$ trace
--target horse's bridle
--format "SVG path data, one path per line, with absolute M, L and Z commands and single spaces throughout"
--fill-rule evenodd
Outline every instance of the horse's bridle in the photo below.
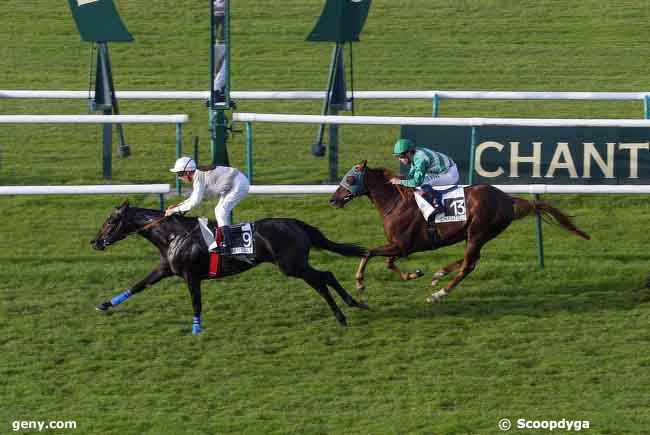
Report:
M 367 172 L 367 167 L 364 167 L 363 171 L 360 171 L 353 167 L 345 175 L 340 183 L 341 186 L 348 190 L 350 194 L 343 198 L 346 202 L 352 199 L 362 195 L 368 193 L 368 190 L 365 181 L 366 176 Z M 359 186 L 355 185 L 351 185 L 345 180 L 350 176 L 362 181 Z M 387 212 L 383 213 L 383 218 L 389 215 L 397 208 L 398 201 L 395 201 L 392 206 Z M 403 196 L 400 191 L 400 195 Z

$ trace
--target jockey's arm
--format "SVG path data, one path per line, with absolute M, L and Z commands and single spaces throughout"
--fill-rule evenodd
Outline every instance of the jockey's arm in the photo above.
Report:
M 189 198 L 179 204 L 173 208 L 169 209 L 170 213 L 186 212 L 192 209 L 201 203 L 206 189 L 205 183 L 201 181 L 198 177 L 195 177 L 193 185 L 193 189 L 192 193 Z
M 414 188 L 420 186 L 424 180 L 428 169 L 427 161 L 423 160 L 415 160 L 410 168 L 409 173 L 407 178 L 401 181 L 402 186 Z

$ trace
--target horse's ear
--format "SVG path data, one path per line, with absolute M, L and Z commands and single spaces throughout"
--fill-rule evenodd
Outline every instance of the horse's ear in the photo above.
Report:
M 363 160 L 356 165 L 356 169 L 359 171 L 363 171 L 365 168 L 367 164 L 367 160 Z
M 121 210 L 125 210 L 129 208 L 129 204 L 128 200 L 124 200 L 122 204 L 120 205 L 119 209 Z

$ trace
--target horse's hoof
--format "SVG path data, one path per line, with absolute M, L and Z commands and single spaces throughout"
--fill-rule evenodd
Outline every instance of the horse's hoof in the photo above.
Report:
M 418 269 L 417 268 L 415 272 L 416 278 L 422 277 L 424 274 L 424 272 L 422 270 Z
M 202 332 L 202 328 L 200 324 L 193 324 L 192 331 L 192 335 L 198 335 Z
M 365 310 L 370 310 L 369 305 L 364 301 L 359 301 L 357 305 L 358 308 Z
M 436 286 L 440 281 L 446 274 L 443 272 L 438 271 L 433 275 L 431 283 L 431 286 Z
M 440 290 L 432 294 L 431 295 L 430 297 L 426 298 L 426 302 L 429 303 L 433 303 L 439 301 L 443 298 L 447 296 L 449 294 L 443 289 Z
M 112 305 L 110 301 L 106 301 L 95 307 L 96 311 L 101 312 L 107 312 L 108 310 Z

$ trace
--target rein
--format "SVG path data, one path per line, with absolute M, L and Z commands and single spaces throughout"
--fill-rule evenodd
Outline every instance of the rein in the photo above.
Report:
M 149 229 L 160 224 L 161 222 L 167 218 L 167 216 L 163 216 L 162 218 L 156 220 L 149 223 L 145 225 L 141 228 L 135 231 L 137 233 L 148 230 Z
M 140 233 L 147 230 L 157 226 L 163 222 L 164 220 L 173 215 L 169 215 L 171 216 L 164 216 L 160 218 L 145 225 L 139 229 L 134 232 L 139 233 Z M 192 233 L 198 229 L 200 229 L 200 227 L 197 219 L 197 225 L 195 225 L 192 229 L 188 230 L 184 231 L 186 232 L 180 237 L 184 237 Z

